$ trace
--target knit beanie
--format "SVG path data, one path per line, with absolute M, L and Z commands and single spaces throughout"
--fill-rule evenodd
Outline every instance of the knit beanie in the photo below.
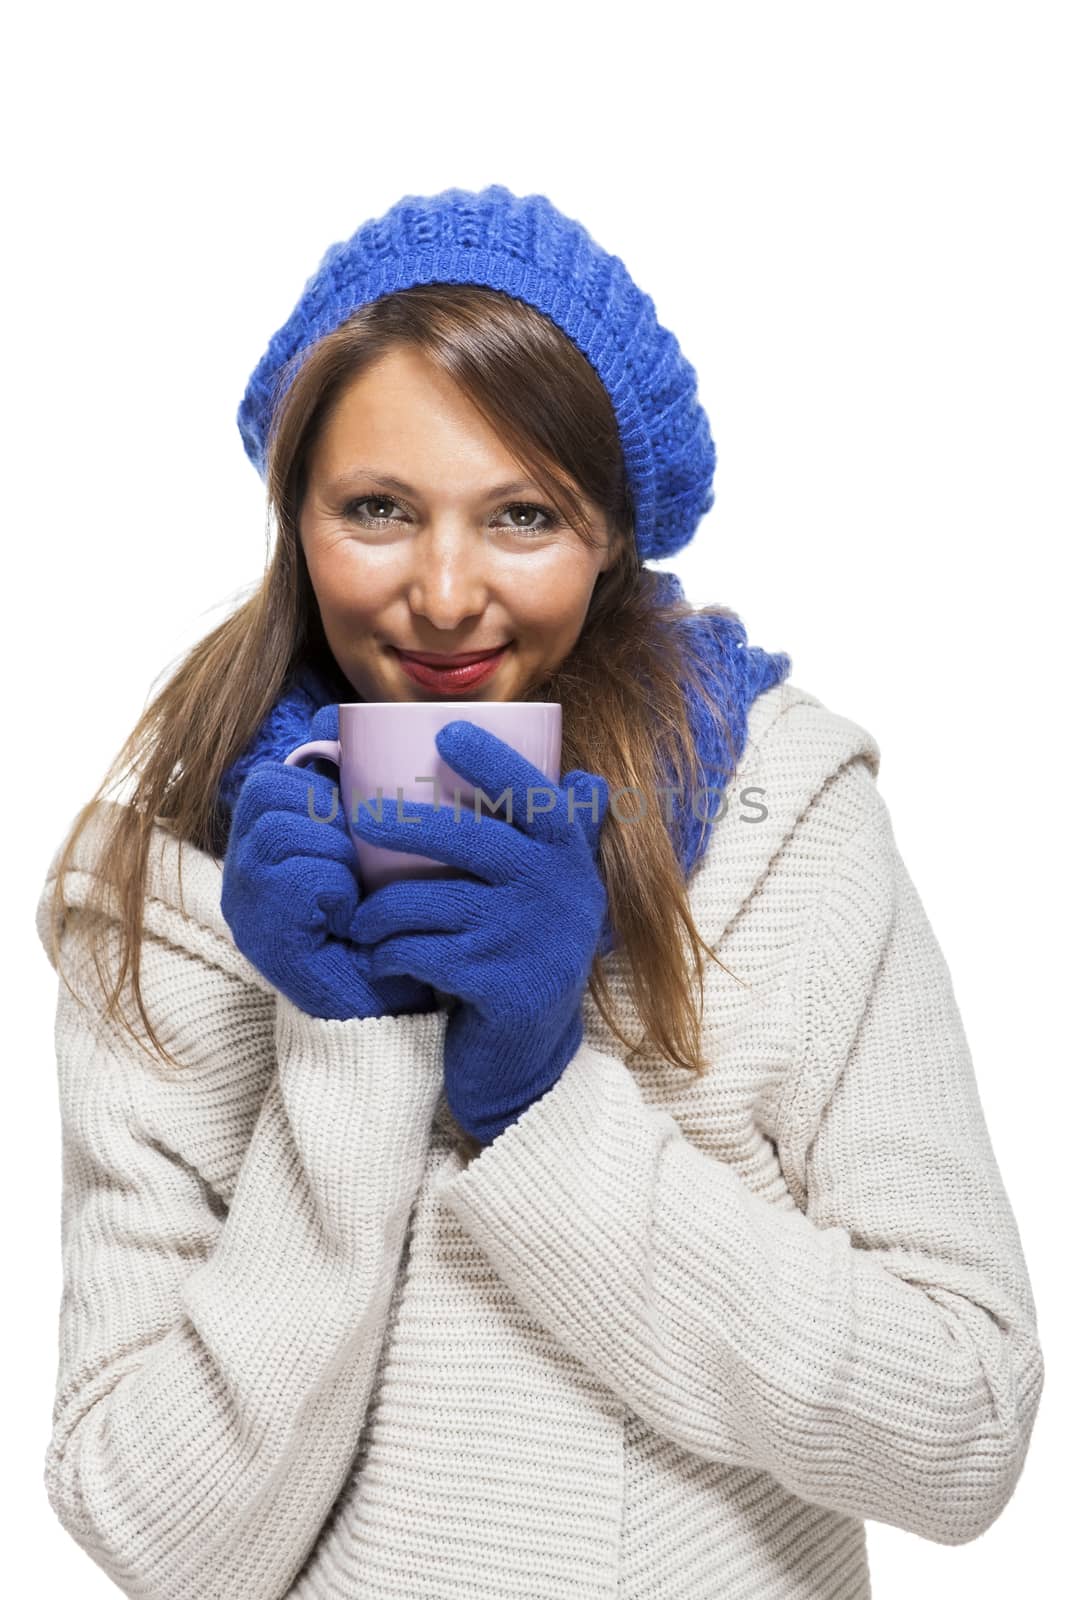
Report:
M 614 406 L 634 509 L 636 545 L 642 561 L 667 557 L 686 545 L 715 499 L 711 485 L 717 456 L 707 417 L 697 398 L 697 378 L 673 334 L 659 323 L 652 298 L 636 286 L 622 260 L 596 243 L 582 224 L 563 215 L 543 194 L 519 196 L 495 183 L 477 192 L 452 187 L 433 197 L 406 195 L 380 217 L 363 222 L 348 240 L 330 245 L 284 326 L 275 333 L 251 377 L 236 416 L 244 447 L 261 477 L 266 475 L 266 448 L 272 416 L 300 366 L 300 355 L 347 319 L 357 308 L 393 291 L 430 282 L 472 283 L 500 290 L 541 310 L 573 340 L 597 372 Z

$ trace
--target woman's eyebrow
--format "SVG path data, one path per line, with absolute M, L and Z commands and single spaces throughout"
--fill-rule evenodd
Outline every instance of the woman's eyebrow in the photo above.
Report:
M 420 491 L 394 475 L 363 467 L 355 467 L 338 474 L 327 482 L 327 489 L 332 491 L 351 486 L 353 481 L 364 478 L 371 479 L 376 483 L 394 489 L 403 494 L 417 495 Z M 486 500 L 521 492 L 541 492 L 535 484 L 528 480 L 518 480 L 492 486 L 483 493 Z

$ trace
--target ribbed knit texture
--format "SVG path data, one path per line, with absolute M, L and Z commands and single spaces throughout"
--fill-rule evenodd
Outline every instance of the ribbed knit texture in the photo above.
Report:
M 659 323 L 652 297 L 637 287 L 622 260 L 599 245 L 581 223 L 564 215 L 542 194 L 518 196 L 496 183 L 475 192 L 452 187 L 432 196 L 405 195 L 381 216 L 364 221 L 350 238 L 329 246 L 284 325 L 274 335 L 250 379 L 236 417 L 245 450 L 262 478 L 266 472 L 266 444 L 272 417 L 300 365 L 300 355 L 365 304 L 394 291 L 429 282 L 478 284 L 502 291 L 539 309 L 556 323 L 586 355 L 612 400 L 634 504 L 637 548 L 643 559 L 664 558 L 684 547 L 714 500 L 712 481 L 717 458 L 708 419 L 698 399 L 696 374 L 673 334 Z
M 184 1067 L 155 1067 L 93 1009 L 81 1011 L 60 985 L 55 1038 L 64 1153 L 63 1290 L 54 1427 L 45 1462 L 48 1497 L 63 1526 L 125 1593 L 158 1600 L 709 1600 L 865 1600 L 870 1594 L 863 1519 L 873 1517 L 946 1545 L 975 1538 L 993 1523 L 1018 1483 L 1042 1387 L 1043 1363 L 1027 1266 L 985 1122 L 952 983 L 877 790 L 878 747 L 868 732 L 792 684 L 780 684 L 753 705 L 747 749 L 710 851 L 689 886 L 695 921 L 724 964 L 707 967 L 703 1078 L 679 1072 L 640 1042 L 623 953 L 608 957 L 609 983 L 634 1049 L 626 1051 L 586 996 L 585 1039 L 554 1088 L 465 1167 L 441 1093 L 444 1012 L 345 1022 L 309 1018 L 272 990 L 234 947 L 219 908 L 219 863 L 156 830 L 145 905 L 144 991 L 153 1021 Z M 80 842 L 62 948 L 83 989 L 94 985 L 81 914 L 99 838 L 94 828 Z M 37 909 L 43 939 L 53 880 Z

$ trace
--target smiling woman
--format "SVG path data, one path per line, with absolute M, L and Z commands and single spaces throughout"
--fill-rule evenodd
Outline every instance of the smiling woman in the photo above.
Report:
M 453 380 L 413 345 L 403 344 L 377 360 L 339 394 L 309 451 L 307 486 L 300 516 L 300 537 L 328 646 L 360 699 L 405 700 L 466 692 L 473 698 L 518 699 L 537 689 L 570 653 L 583 627 L 597 578 L 619 557 L 623 535 L 594 510 L 584 537 L 550 507 L 530 502 L 507 503 L 507 495 L 546 493 L 530 480 L 506 481 L 517 465 L 499 435 Z M 407 482 L 388 470 L 346 466 L 362 458 L 388 462 L 400 453 Z M 478 658 L 487 664 L 476 670 L 448 671 Z
M 160 1600 L 261 1600 L 486 1594 L 501 1600 L 668 1592 L 682 1600 L 868 1600 L 867 1517 L 952 1545 L 984 1533 L 1015 1491 L 1044 1380 L 1035 1309 L 1016 1224 L 994 1157 L 946 964 L 892 834 L 873 735 L 788 680 L 790 658 L 751 646 L 734 612 L 688 604 L 674 575 L 649 565 L 684 547 L 711 505 L 715 452 L 691 367 L 624 266 L 546 199 L 495 187 L 405 199 L 330 249 L 253 373 L 237 416 L 246 451 L 265 480 L 276 539 L 260 587 L 181 662 L 119 752 L 136 779 L 130 805 L 89 801 L 49 867 L 36 927 L 63 979 L 55 1022 L 65 1179 L 60 1359 L 45 1482 L 60 1522 L 125 1592 Z M 558 701 L 564 734 L 557 810 L 456 819 L 422 806 L 429 854 L 457 875 L 365 889 L 331 774 L 284 764 L 298 744 L 337 740 L 341 701 L 437 701 Z M 492 798 L 546 777 L 502 739 L 458 716 L 437 732 L 437 753 Z M 386 797 L 380 818 L 351 828 L 386 851 L 411 841 Z M 116 1011 L 133 994 L 148 1036 Z
M 699 994 L 690 975 L 708 953 L 692 920 L 685 880 L 710 840 L 714 817 L 690 798 L 707 784 L 722 792 L 743 746 L 748 706 L 789 671 L 789 657 L 749 646 L 739 619 L 724 606 L 690 607 L 675 579 L 643 567 L 643 558 L 677 549 L 710 501 L 715 455 L 693 372 L 662 329 L 655 336 L 671 376 L 658 379 L 670 421 L 661 447 L 663 486 L 656 508 L 629 458 L 648 451 L 647 423 L 620 431 L 616 406 L 595 367 L 560 325 L 535 304 L 485 284 L 417 281 L 361 305 L 307 346 L 293 323 L 294 356 L 280 372 L 254 373 L 239 418 L 250 454 L 264 466 L 283 546 L 296 555 L 300 615 L 307 620 L 307 664 L 339 698 L 416 699 L 440 697 L 559 700 L 563 709 L 563 761 L 650 796 L 674 789 L 676 806 L 651 806 L 637 827 L 608 817 L 600 852 L 617 937 L 631 952 L 641 1025 L 679 1066 L 700 1073 Z M 497 669 L 468 683 L 403 661 L 401 653 L 473 651 L 506 645 Z M 599 960 L 590 975 L 591 992 L 612 1029 L 618 1021 Z M 507 497 L 522 494 L 536 527 L 513 530 Z M 261 381 L 284 394 L 274 406 L 261 402 Z M 232 807 L 234 790 L 224 773 L 219 805 Z
M 634 966 L 631 982 L 644 1032 L 678 1067 L 701 1074 L 699 975 L 710 952 L 693 922 L 686 882 L 711 841 L 716 807 L 744 746 L 748 711 L 755 698 L 789 673 L 789 656 L 749 646 L 741 620 L 725 606 L 690 606 L 673 576 L 642 564 L 682 546 L 711 502 L 715 451 L 692 368 L 653 319 L 645 370 L 620 371 L 617 401 L 575 340 L 539 306 L 483 282 L 414 281 L 370 300 L 353 291 L 345 315 L 310 341 L 300 305 L 285 329 L 293 354 L 282 357 L 277 336 L 251 380 L 237 417 L 247 451 L 264 476 L 278 537 L 259 592 L 192 650 L 144 713 L 113 766 L 138 772 L 133 803 L 114 814 L 100 870 L 121 887 L 123 954 L 110 999 L 117 1012 L 126 971 L 148 1038 L 163 1051 L 140 993 L 139 962 L 143 884 L 153 827 L 162 825 L 196 848 L 223 856 L 242 779 L 256 762 L 302 743 L 314 712 L 341 699 L 548 699 L 563 707 L 563 761 L 654 799 L 637 822 L 609 814 L 599 851 L 614 927 Z M 417 660 L 491 648 L 502 648 L 492 671 L 420 666 Z M 590 993 L 613 1031 L 619 1019 L 599 958 L 590 973 Z M 656 406 L 619 430 L 639 383 L 658 370 Z M 69 850 L 96 807 L 95 796 L 74 822 Z M 569 316 L 589 321 L 580 293 Z

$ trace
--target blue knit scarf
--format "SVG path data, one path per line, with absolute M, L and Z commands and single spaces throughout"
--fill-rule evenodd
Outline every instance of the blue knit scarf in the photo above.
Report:
M 694 614 L 682 620 L 699 664 L 708 667 L 718 685 L 715 698 L 725 716 L 739 760 L 745 746 L 750 708 L 757 697 L 789 676 L 792 660 L 786 652 L 770 653 L 749 644 L 743 623 L 735 615 L 703 617 Z M 684 783 L 682 796 L 664 800 L 664 813 L 669 822 L 677 856 L 688 882 L 711 842 L 719 798 L 734 769 L 725 742 L 703 699 L 687 688 L 689 718 L 707 792 L 695 795 Z M 321 706 L 336 701 L 336 695 L 311 665 L 305 662 L 262 723 L 248 746 L 225 772 L 217 796 L 228 826 L 243 779 L 258 761 L 268 758 L 282 760 L 291 750 L 308 739 L 310 722 Z M 669 602 L 685 599 L 677 575 L 661 571 L 656 574 L 659 597 Z M 677 781 L 677 774 L 671 773 L 668 781 Z

